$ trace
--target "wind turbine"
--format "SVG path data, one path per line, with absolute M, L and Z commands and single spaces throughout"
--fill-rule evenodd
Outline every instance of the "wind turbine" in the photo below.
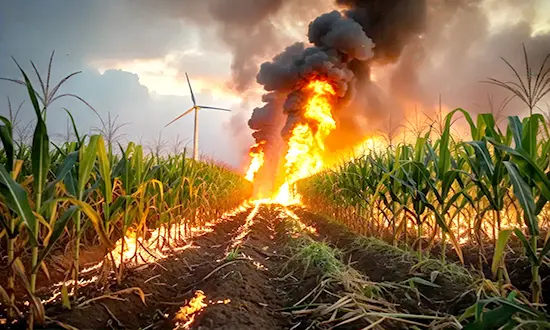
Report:
M 193 102 L 193 106 L 185 112 L 177 117 L 165 126 L 166 127 L 189 113 L 194 110 L 194 134 L 193 159 L 198 161 L 198 111 L 201 109 L 206 109 L 226 111 L 231 111 L 231 110 L 223 108 L 208 106 L 196 105 L 196 101 L 190 82 L 188 75 L 185 73 L 188 84 L 190 90 L 192 102 Z

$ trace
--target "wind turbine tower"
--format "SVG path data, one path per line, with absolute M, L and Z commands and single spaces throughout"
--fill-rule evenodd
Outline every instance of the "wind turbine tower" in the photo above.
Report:
M 190 82 L 188 75 L 185 73 L 189 88 L 193 105 L 193 106 L 182 114 L 177 117 L 165 126 L 166 127 L 181 118 L 188 114 L 192 111 L 194 111 L 194 130 L 193 159 L 198 161 L 198 111 L 202 109 L 206 109 L 226 111 L 232 111 L 228 109 L 210 106 L 196 105 L 196 101 Z

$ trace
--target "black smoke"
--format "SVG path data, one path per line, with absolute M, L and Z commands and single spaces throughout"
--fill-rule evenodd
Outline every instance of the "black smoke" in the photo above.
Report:
M 421 33 L 424 27 L 426 6 L 424 0 L 415 1 L 401 0 L 378 0 L 364 1 L 338 0 L 337 3 L 348 8 L 342 12 L 336 10 L 319 16 L 309 24 L 308 38 L 311 45 L 307 47 L 302 43 L 297 43 L 288 47 L 270 61 L 262 64 L 257 77 L 257 82 L 263 86 L 266 93 L 263 99 L 265 105 L 254 110 L 249 125 L 257 142 L 265 141 L 266 169 L 257 174 L 265 181 L 274 181 L 281 157 L 284 152 L 284 142 L 297 124 L 303 121 L 303 106 L 308 97 L 304 87 L 313 79 L 322 79 L 330 82 L 334 88 L 338 99 L 334 114 L 341 134 L 348 134 L 351 143 L 357 127 L 354 123 L 354 115 L 346 115 L 354 98 L 358 86 L 363 91 L 365 86 L 370 83 L 370 64 L 375 63 L 392 63 L 396 61 L 409 40 Z

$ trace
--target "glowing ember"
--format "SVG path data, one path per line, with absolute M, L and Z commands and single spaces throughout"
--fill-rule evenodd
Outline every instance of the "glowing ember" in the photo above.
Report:
M 206 298 L 203 291 L 199 290 L 195 292 L 195 296 L 191 300 L 186 306 L 180 308 L 174 319 L 176 322 L 176 329 L 187 329 L 191 326 L 195 319 L 196 314 L 209 305 L 207 305 L 204 301 Z
M 257 202 L 259 203 L 255 203 L 255 206 L 247 217 L 244 224 L 237 230 L 237 235 L 233 238 L 232 243 L 226 250 L 226 257 L 229 252 L 242 244 L 244 239 L 250 232 L 250 228 L 253 224 L 254 217 L 256 216 L 259 210 L 261 203 Z
M 255 175 L 264 163 L 264 156 L 263 145 L 265 144 L 265 140 L 253 145 L 250 149 L 249 153 L 251 160 L 246 176 L 246 180 L 253 181 Z
M 186 241 L 213 231 L 213 227 L 218 223 L 248 209 L 250 205 L 243 203 L 242 205 L 224 214 L 214 222 L 207 222 L 203 226 L 199 227 L 188 228 L 186 231 L 182 231 L 182 225 L 175 223 L 169 228 L 165 226 L 158 228 L 153 231 L 148 239 L 143 239 L 143 234 L 140 235 L 131 229 L 127 230 L 126 237 L 120 239 L 116 242 L 115 247 L 112 253 L 116 267 L 119 266 L 122 260 L 127 267 L 145 265 L 166 258 L 171 253 L 184 250 L 192 246 Z M 164 244 L 165 237 L 170 237 L 175 240 L 176 246 Z
M 188 304 L 180 308 L 179 312 L 175 315 L 174 320 L 176 327 L 173 329 L 189 329 L 194 322 L 197 315 L 205 308 L 210 305 L 224 304 L 228 304 L 232 301 L 230 299 L 226 299 L 214 301 L 211 300 L 207 303 L 205 302 L 206 296 L 202 290 L 195 291 L 195 295 Z

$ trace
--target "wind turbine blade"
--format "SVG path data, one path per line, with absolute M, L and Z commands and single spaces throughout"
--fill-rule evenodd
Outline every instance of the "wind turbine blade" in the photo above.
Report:
M 182 114 L 177 117 L 169 123 L 166 125 L 164 126 L 166 127 L 168 126 L 179 119 L 188 114 L 195 109 L 193 108 L 195 107 L 191 107 L 191 108 Z
M 233 110 L 222 108 L 217 107 L 205 106 L 198 106 L 203 109 L 207 109 L 218 110 L 227 111 L 231 112 Z
M 191 96 L 193 103 L 194 106 L 196 106 L 196 102 L 195 98 L 190 82 L 189 78 L 187 74 L 188 73 L 185 73 L 188 84 L 190 90 Z

